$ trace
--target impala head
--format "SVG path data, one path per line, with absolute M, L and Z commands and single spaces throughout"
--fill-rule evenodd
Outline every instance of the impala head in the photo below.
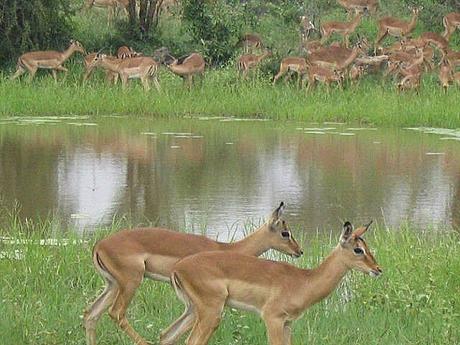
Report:
M 97 53 L 94 58 L 90 64 L 92 66 L 96 66 L 106 59 L 107 57 L 107 55 L 105 54 Z
M 70 46 L 74 51 L 79 52 L 83 54 L 86 54 L 86 51 L 80 42 L 75 40 L 70 40 Z
M 415 16 L 419 16 L 417 15 L 419 14 L 422 9 L 423 11 L 423 6 L 419 7 L 409 7 L 409 9 L 413 12 L 411 13 Z
M 312 21 L 313 20 L 310 20 L 308 16 L 300 16 L 300 21 L 302 26 L 304 30 L 308 31 L 311 30 L 315 30 L 315 27 Z
M 361 271 L 375 277 L 379 276 L 382 272 L 382 271 L 368 247 L 366 243 L 362 238 L 362 236 L 368 229 L 372 222 L 355 230 L 350 222 L 344 222 L 343 229 L 340 240 L 340 246 L 344 255 L 344 261 L 347 266 Z
M 269 241 L 271 245 L 271 248 L 284 253 L 290 255 L 294 257 L 300 257 L 303 253 L 303 252 L 296 240 L 295 240 L 287 223 L 282 217 L 284 210 L 285 206 L 284 202 L 281 202 L 278 208 L 275 209 L 266 224 L 266 230 L 268 234 Z

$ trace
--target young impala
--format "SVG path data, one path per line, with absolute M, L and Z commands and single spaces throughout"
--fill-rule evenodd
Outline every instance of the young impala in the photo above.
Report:
M 353 231 L 351 223 L 345 222 L 339 243 L 327 258 L 316 269 L 301 269 L 289 264 L 266 260 L 236 253 L 207 252 L 188 257 L 180 261 L 174 266 L 171 280 L 177 295 L 185 305 L 186 310 L 161 336 L 160 345 L 174 345 L 179 337 L 192 327 L 191 333 L 187 341 L 188 345 L 206 345 L 219 324 L 225 305 L 254 312 L 260 315 L 265 322 L 270 345 L 291 345 L 291 322 L 300 317 L 307 308 L 323 299 L 333 292 L 350 269 L 357 269 L 374 277 L 379 276 L 382 272 L 362 236 L 367 230 L 370 224 Z
M 150 89 L 149 79 L 152 78 L 155 86 L 158 91 L 160 88 L 159 83 L 157 78 L 159 63 L 150 57 L 140 57 L 121 59 L 116 58 L 102 54 L 97 54 L 92 63 L 92 67 L 99 66 L 103 68 L 119 75 L 121 80 L 123 89 L 127 88 L 128 80 L 131 79 L 141 79 L 142 85 L 146 91 Z
M 417 20 L 419 13 L 423 8 L 412 8 L 412 16 L 410 21 L 400 20 L 402 19 L 387 16 L 382 18 L 378 21 L 378 31 L 377 38 L 375 43 L 375 47 L 388 35 L 395 37 L 402 38 L 406 37 L 415 29 Z
M 160 281 L 169 281 L 173 265 L 178 261 L 186 256 L 205 251 L 228 251 L 248 255 L 259 256 L 270 249 L 274 249 L 296 257 L 302 256 L 303 252 L 292 235 L 286 223 L 282 218 L 284 202 L 273 212 L 269 220 L 255 231 L 242 240 L 232 243 L 223 243 L 212 240 L 203 236 L 178 232 L 160 228 L 143 228 L 120 231 L 98 242 L 93 249 L 93 264 L 106 283 L 105 289 L 85 313 L 85 322 L 87 345 L 96 345 L 96 324 L 103 313 L 110 307 L 109 314 L 116 324 L 138 345 L 147 345 L 146 341 L 133 329 L 126 318 L 126 311 L 137 289 L 145 277 Z
M 12 77 L 12 79 L 16 79 L 27 71 L 30 76 L 30 82 L 33 79 L 38 69 L 50 69 L 56 82 L 57 80 L 57 71 L 62 71 L 66 73 L 68 70 L 61 65 L 76 52 L 85 53 L 85 50 L 79 41 L 71 40 L 68 48 L 64 52 L 56 51 L 37 51 L 25 53 L 18 58 L 17 65 L 17 69 L 15 73 Z
M 197 53 L 192 53 L 177 59 L 170 56 L 172 58 L 172 62 L 166 63 L 166 67 L 173 73 L 181 77 L 188 85 L 189 89 L 191 89 L 193 82 L 194 77 L 199 75 L 203 78 L 205 67 L 205 61 L 201 54 Z
M 454 32 L 457 28 L 460 28 L 460 12 L 452 12 L 443 17 L 443 23 L 445 30 L 443 34 L 444 37 L 449 41 L 450 37 Z
M 271 51 L 265 51 L 264 53 L 260 55 L 250 54 L 245 54 L 241 56 L 238 60 L 238 65 L 237 63 L 238 70 L 242 75 L 243 79 L 247 79 L 246 78 L 250 70 L 253 69 L 257 68 L 257 65 L 265 58 L 272 55 Z
M 360 22 L 363 14 L 359 13 L 351 22 L 339 22 L 333 21 L 322 24 L 320 29 L 322 37 L 321 38 L 321 42 L 323 43 L 334 33 L 336 33 L 343 36 L 343 39 L 345 43 L 345 47 L 349 48 L 349 35 L 353 33 L 356 29 Z

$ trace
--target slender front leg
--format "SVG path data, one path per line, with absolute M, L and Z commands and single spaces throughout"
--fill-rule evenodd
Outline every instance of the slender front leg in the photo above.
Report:
M 279 317 L 274 317 L 268 316 L 270 317 L 264 317 L 265 324 L 267 329 L 268 339 L 270 345 L 284 345 L 286 337 L 285 332 L 285 320 Z
M 291 345 L 292 343 L 292 337 L 291 322 L 287 321 L 284 326 L 284 337 L 285 335 L 284 341 L 284 345 Z

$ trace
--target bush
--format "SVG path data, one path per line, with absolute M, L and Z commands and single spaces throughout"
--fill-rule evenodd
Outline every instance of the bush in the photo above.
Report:
M 1 0 L 4 2 L 0 16 L 0 31 L 2 36 L 0 42 L 0 63 L 10 62 L 15 59 L 24 52 L 36 49 L 46 49 L 60 47 L 68 43 L 72 33 L 72 28 L 70 16 L 71 10 L 69 0 Z

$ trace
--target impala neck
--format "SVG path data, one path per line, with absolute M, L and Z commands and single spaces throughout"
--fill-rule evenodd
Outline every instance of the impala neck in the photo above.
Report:
M 359 50 L 358 48 L 354 48 L 351 53 L 349 57 L 342 63 L 339 69 L 343 69 L 349 66 L 355 59 L 358 55 L 359 54 Z
M 339 244 L 326 259 L 315 269 L 306 271 L 307 273 L 306 279 L 307 287 L 304 292 L 305 304 L 308 306 L 320 301 L 332 293 L 339 284 L 349 269 L 343 261 L 343 258 L 341 253 L 342 249 Z
M 357 28 L 356 27 L 359 25 L 362 15 L 360 14 L 358 15 L 357 15 L 353 21 L 352 26 L 353 30 Z
M 75 51 L 75 49 L 73 45 L 71 45 L 63 52 L 62 53 L 62 61 L 65 61 L 70 58 Z
M 408 32 L 412 31 L 415 28 L 418 15 L 418 13 L 414 13 L 412 16 L 411 20 L 408 27 Z
M 264 224 L 254 232 L 247 236 L 242 240 L 231 243 L 223 243 L 224 249 L 229 250 L 247 255 L 256 256 L 260 256 L 271 248 L 269 244 L 266 239 L 266 233 L 268 225 Z

